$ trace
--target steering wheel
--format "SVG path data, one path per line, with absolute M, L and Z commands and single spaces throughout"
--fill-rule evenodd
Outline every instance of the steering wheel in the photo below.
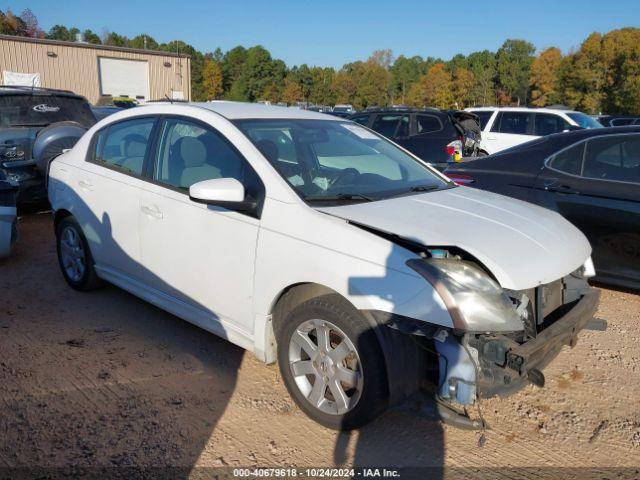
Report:
M 347 177 L 351 177 L 351 180 L 360 175 L 359 171 L 354 168 L 350 167 L 340 171 L 337 175 L 331 182 L 329 186 L 330 188 L 334 186 L 342 184 Z

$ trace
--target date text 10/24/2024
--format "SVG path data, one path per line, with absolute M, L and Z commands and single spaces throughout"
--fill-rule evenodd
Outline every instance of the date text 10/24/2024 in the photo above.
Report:
M 379 468 L 361 468 L 357 469 L 351 468 L 299 468 L 292 467 L 288 468 L 237 468 L 233 470 L 233 476 L 239 478 L 290 478 L 294 477 L 311 478 L 400 478 L 400 473 L 397 469 Z

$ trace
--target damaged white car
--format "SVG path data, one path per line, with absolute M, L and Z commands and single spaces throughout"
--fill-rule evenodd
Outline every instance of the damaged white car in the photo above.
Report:
M 278 362 L 286 386 L 296 403 L 313 419 L 331 428 L 350 429 L 364 424 L 413 393 L 434 384 L 438 400 L 452 406 L 473 404 L 479 398 L 509 392 L 529 382 L 544 384 L 543 368 L 565 344 L 572 345 L 596 309 L 598 294 L 585 281 L 593 272 L 587 239 L 557 213 L 516 200 L 456 185 L 423 162 L 377 134 L 354 123 L 311 112 L 232 102 L 212 102 L 204 104 L 156 104 L 113 114 L 90 129 L 73 148 L 49 164 L 48 194 L 54 211 L 60 265 L 67 283 L 81 291 L 109 282 L 255 353 L 264 362 Z

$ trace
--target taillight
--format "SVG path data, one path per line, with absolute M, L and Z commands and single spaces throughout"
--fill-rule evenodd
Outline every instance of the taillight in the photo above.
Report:
M 455 149 L 453 145 L 451 144 L 450 144 L 445 147 L 445 151 L 448 156 L 453 156 L 455 153 Z
M 475 182 L 475 179 L 471 176 L 462 174 L 454 173 L 446 173 L 444 174 L 456 184 L 459 185 L 467 185 Z

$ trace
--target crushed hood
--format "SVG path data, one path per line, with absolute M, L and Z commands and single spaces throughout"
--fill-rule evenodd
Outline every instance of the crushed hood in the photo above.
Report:
M 465 187 L 458 187 L 449 189 L 366 203 L 318 208 L 320 211 L 428 246 L 456 246 L 473 255 L 489 269 L 504 288 L 519 290 L 530 288 L 557 280 L 583 265 L 591 253 L 591 248 L 586 238 L 579 230 L 557 213 L 529 203 L 492 193 Z

